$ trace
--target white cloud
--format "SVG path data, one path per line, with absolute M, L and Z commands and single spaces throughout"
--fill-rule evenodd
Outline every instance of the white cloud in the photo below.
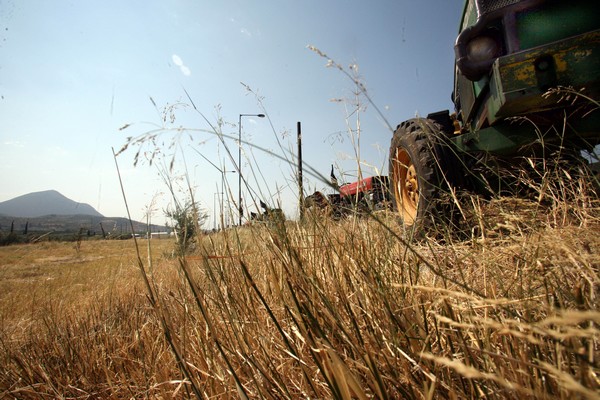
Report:
M 180 67 L 181 71 L 185 76 L 189 76 L 191 75 L 191 71 L 190 68 L 184 65 L 183 65 L 181 66 Z
M 4 145 L 9 146 L 21 148 L 25 147 L 25 142 L 17 141 L 7 141 L 3 142 Z
M 171 58 L 172 58 L 173 63 L 180 68 L 181 72 L 186 76 L 190 76 L 191 72 L 190 68 L 185 65 L 184 64 L 182 58 L 176 54 L 173 54 Z
M 183 65 L 183 61 L 182 60 L 177 54 L 173 54 L 172 56 L 172 60 L 174 64 L 180 67 Z
M 47 148 L 46 149 L 46 153 L 50 155 L 52 157 L 64 157 L 68 155 L 69 153 L 66 149 L 60 146 L 51 146 Z

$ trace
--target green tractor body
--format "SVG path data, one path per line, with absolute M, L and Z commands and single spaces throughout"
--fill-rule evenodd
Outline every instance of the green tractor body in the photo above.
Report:
M 540 138 L 531 124 L 517 124 L 510 117 L 525 116 L 539 126 L 561 123 L 565 117 L 569 118 L 569 126 L 560 140 L 566 140 L 581 148 L 590 147 L 598 143 L 600 122 L 600 113 L 588 111 L 595 106 L 586 98 L 598 99 L 600 87 L 600 2 L 589 0 L 555 1 L 477 1 L 469 0 L 466 5 L 460 32 L 456 45 L 456 66 L 454 100 L 458 117 L 462 123 L 462 131 L 453 139 L 459 149 L 466 152 L 481 151 L 510 155 L 521 152 Z M 561 94 L 547 95 L 548 90 L 560 87 L 580 92 L 576 106 L 560 98 Z M 495 4 L 510 4 L 496 9 Z
M 462 184 L 450 178 L 466 174 L 455 170 L 469 168 L 469 159 L 493 156 L 508 159 L 530 154 L 553 145 L 573 151 L 590 150 L 600 143 L 600 14 L 600 0 L 466 0 L 455 46 L 456 57 L 454 90 L 452 96 L 456 112 L 443 111 L 429 114 L 427 118 L 417 118 L 401 123 L 394 134 L 390 151 L 390 171 L 391 189 L 397 208 L 407 223 L 411 224 L 427 216 L 434 199 L 439 196 L 444 183 Z M 450 157 L 441 155 L 441 148 L 449 148 Z

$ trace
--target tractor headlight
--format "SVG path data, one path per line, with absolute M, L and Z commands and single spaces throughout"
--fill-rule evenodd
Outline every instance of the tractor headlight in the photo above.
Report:
M 488 36 L 480 36 L 471 40 L 467 45 L 466 51 L 468 59 L 472 62 L 481 62 L 493 59 L 499 55 L 500 51 L 500 47 L 495 39 Z
M 504 50 L 503 41 L 501 30 L 492 24 L 495 21 L 489 21 L 485 19 L 479 19 L 476 24 L 465 29 L 458 36 L 455 45 L 456 65 L 463 76 L 472 81 L 477 81 L 487 74 L 488 74 L 495 59 L 503 55 Z

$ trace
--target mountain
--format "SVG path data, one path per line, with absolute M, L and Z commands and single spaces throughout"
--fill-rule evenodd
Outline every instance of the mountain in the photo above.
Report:
M 20 196 L 0 203 L 0 214 L 11 217 L 32 218 L 53 215 L 85 215 L 99 217 L 104 217 L 90 205 L 73 201 L 55 190 L 50 190 L 46 191 L 36 192 Z
M 133 224 L 133 232 L 137 233 L 156 232 L 164 232 L 169 230 L 166 226 L 156 225 L 148 226 L 144 223 L 117 217 L 105 217 L 88 204 L 74 202 L 55 190 L 50 190 L 23 195 L 4 202 L 0 202 L 0 239 L 4 234 L 11 233 L 29 235 L 34 237 L 73 238 L 73 235 L 101 236 L 108 238 L 131 236 Z

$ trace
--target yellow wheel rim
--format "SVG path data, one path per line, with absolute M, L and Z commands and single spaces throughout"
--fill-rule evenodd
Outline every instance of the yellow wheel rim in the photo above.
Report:
M 394 193 L 398 207 L 398 210 L 402 217 L 405 224 L 412 225 L 416 219 L 419 201 L 419 189 L 418 178 L 415 167 L 411 160 L 409 155 L 406 150 L 399 148 L 396 151 L 393 164 Z

